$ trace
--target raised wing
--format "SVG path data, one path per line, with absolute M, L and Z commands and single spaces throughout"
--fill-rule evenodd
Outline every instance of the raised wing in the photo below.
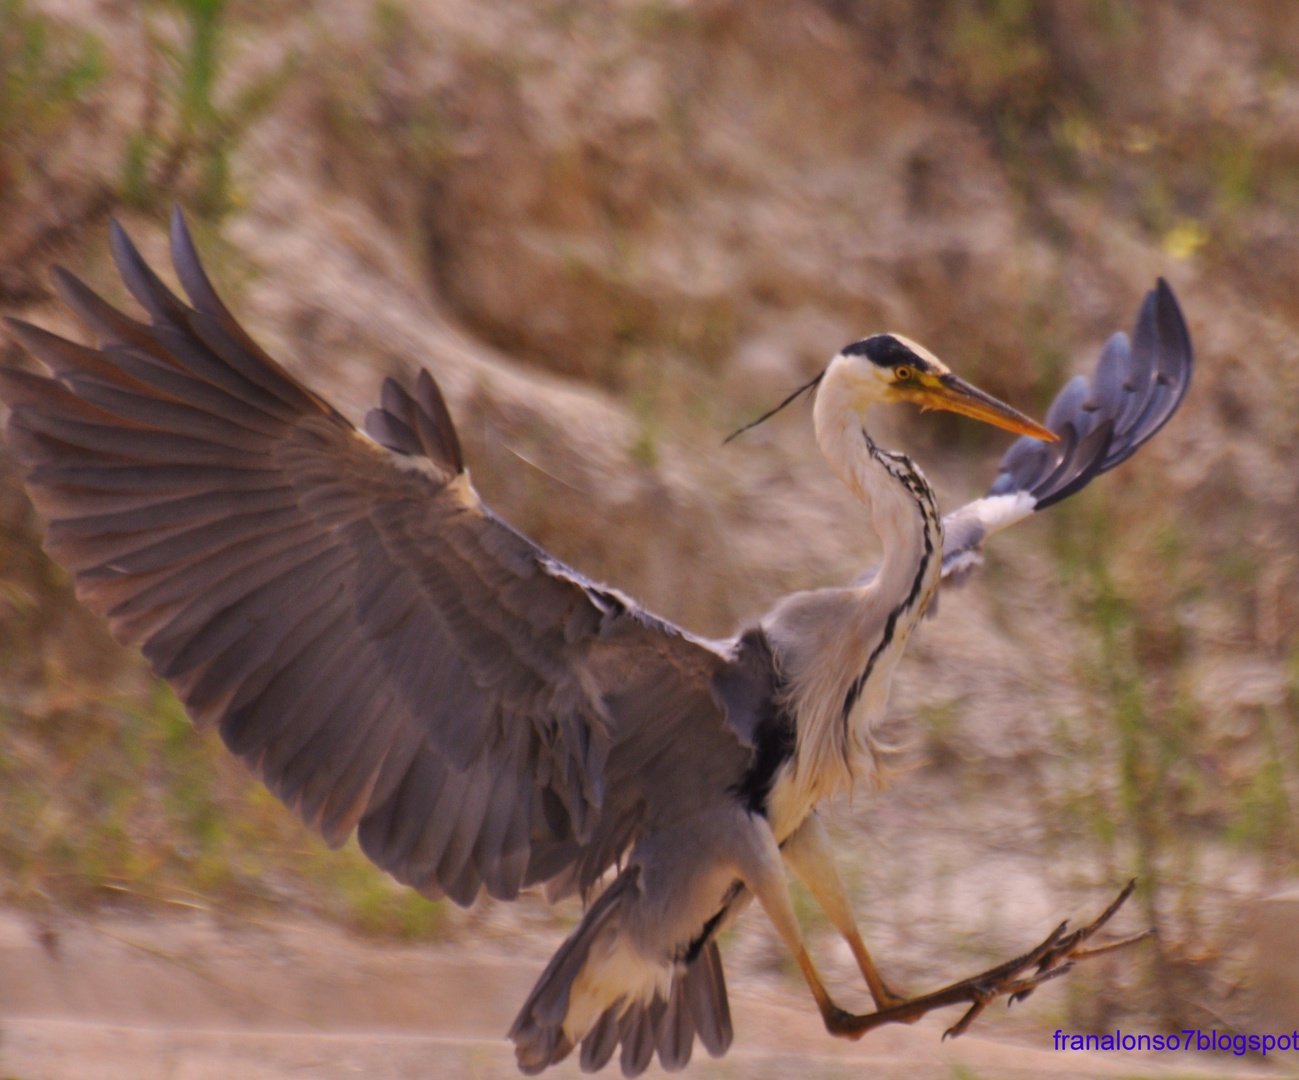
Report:
M 1185 320 L 1170 286 L 1161 278 L 1142 304 L 1131 341 L 1120 331 L 1107 342 L 1090 384 L 1083 376 L 1076 376 L 1059 392 L 1043 423 L 1060 438 L 1052 445 L 1025 435 L 1007 450 L 988 495 L 944 517 L 943 578 L 959 581 L 982 562 L 982 545 L 988 536 L 1079 491 L 1098 476 L 1126 460 L 1161 429 L 1178 409 L 1190 386 L 1194 354 Z
M 645 827 L 726 786 L 708 771 L 743 771 L 750 755 L 726 724 L 711 684 L 727 660 L 718 652 L 560 564 L 484 508 L 469 481 L 451 419 L 434 381 L 424 372 L 413 397 L 390 380 L 364 435 L 276 364 L 246 334 L 211 288 L 178 212 L 172 226 L 172 259 L 192 307 L 167 290 L 114 222 L 112 250 L 124 282 L 152 319 L 147 326 L 116 311 L 70 274 L 55 271 L 60 294 L 94 332 L 100 347 L 83 347 L 16 320 L 9 330 L 54 376 L 0 368 L 0 395 L 11 406 L 7 443 L 30 471 L 28 489 L 48 525 L 46 550 L 74 574 L 79 597 L 107 619 L 118 641 L 140 644 L 153 669 L 173 685 L 197 725 L 218 725 L 223 739 L 285 803 L 337 845 L 357 826 L 364 853 L 403 882 L 469 904 L 482 886 L 508 900 L 525 884 L 554 879 L 588 887 Z

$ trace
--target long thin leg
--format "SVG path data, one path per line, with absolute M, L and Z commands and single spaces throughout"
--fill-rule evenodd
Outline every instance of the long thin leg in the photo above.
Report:
M 745 885 L 756 897 L 786 946 L 794 957 L 822 1014 L 828 1030 L 837 1034 L 837 1027 L 853 1019 L 853 1015 L 841 1009 L 833 1002 L 807 951 L 790 893 L 780 849 L 765 819 L 749 815 L 744 831 L 744 841 L 738 845 L 735 853 L 738 871 Z
M 831 1035 L 855 1039 L 886 1023 L 913 1022 L 932 1010 L 957 1004 L 969 1004 L 967 1011 L 944 1035 L 961 1035 L 989 1004 L 999 996 L 1009 995 L 1011 1003 L 1028 996 L 1039 984 L 1067 973 L 1075 962 L 1143 940 L 1149 933 L 1141 933 L 1111 944 L 1086 949 L 1085 944 L 1113 916 L 1133 892 L 1135 881 L 1131 882 L 1098 918 L 1079 930 L 1067 933 L 1067 923 L 1062 923 L 1035 949 L 1001 965 L 932 993 L 863 1015 L 850 1014 L 833 1003 L 806 949 L 791 898 L 779 849 L 765 820 L 751 815 L 742 829 L 733 850 L 739 876 L 757 899 L 798 963 Z
M 841 1018 L 831 1032 L 851 1038 L 857 1038 L 876 1027 L 895 1022 L 913 1022 L 934 1009 L 957 1004 L 968 1004 L 969 1008 L 956 1024 L 944 1032 L 944 1037 L 962 1035 L 988 1005 L 999 996 L 1008 995 L 1010 1003 L 1025 999 L 1040 984 L 1067 973 L 1075 962 L 1134 944 L 1150 936 L 1154 931 L 1147 931 L 1101 946 L 1085 947 L 1090 938 L 1106 924 L 1132 894 L 1136 884 L 1134 879 L 1097 918 L 1078 930 L 1067 932 L 1067 923 L 1062 923 L 1035 949 L 982 973 L 934 992 L 870 1014 Z
M 810 891 L 832 925 L 849 944 L 878 1009 L 885 1009 L 902 1004 L 905 998 L 890 989 L 879 972 L 864 943 L 826 833 L 818 815 L 814 813 L 808 816 L 800 827 L 781 845 L 781 852 L 790 870 Z

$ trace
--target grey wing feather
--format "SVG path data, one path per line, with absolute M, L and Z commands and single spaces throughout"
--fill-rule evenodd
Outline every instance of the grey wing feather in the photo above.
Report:
M 955 584 L 961 584 L 982 562 L 982 545 L 987 535 L 987 527 L 971 504 L 945 516 L 943 522 L 943 580 Z
M 1025 435 L 1006 452 L 990 495 L 1024 491 L 1034 497 L 1038 511 L 1061 500 L 1127 459 L 1162 428 L 1178 409 L 1190 386 L 1193 369 L 1193 349 L 1184 316 L 1170 286 L 1161 278 L 1142 304 L 1131 341 L 1122 332 L 1114 334 L 1105 347 L 1090 385 L 1080 375 L 1063 388 L 1048 414 L 1046 426 L 1062 437 L 1058 444 L 1047 444 Z
M 1047 413 L 1045 425 L 1060 438 L 1052 444 L 1027 436 L 1018 439 L 1003 456 L 997 477 L 986 498 L 972 502 L 944 517 L 943 579 L 958 583 L 982 562 L 982 544 L 990 533 L 1074 494 L 1097 477 L 1125 461 L 1162 428 L 1178 409 L 1190 386 L 1193 369 L 1193 349 L 1184 316 L 1170 286 L 1161 278 L 1142 304 L 1131 341 L 1121 332 L 1112 335 L 1104 348 L 1090 383 L 1084 376 L 1076 376 L 1062 388 Z
M 166 287 L 114 222 L 111 247 L 124 282 L 152 319 L 144 324 L 118 312 L 67 272 L 55 272 L 60 293 L 98 337 L 98 348 L 84 347 L 12 319 L 9 330 L 54 376 L 0 367 L 0 395 L 11 408 L 6 440 L 29 470 L 28 489 L 48 525 L 46 549 L 73 573 L 80 598 L 107 619 L 118 640 L 140 644 L 153 669 L 172 683 L 196 723 L 218 726 L 224 740 L 282 800 L 337 845 L 356 828 L 365 854 L 406 883 L 468 904 L 483 884 L 494 897 L 511 898 L 523 885 L 557 876 L 587 889 L 645 826 L 689 807 L 681 792 L 714 769 L 740 771 L 749 758 L 710 688 L 727 657 L 560 564 L 482 506 L 464 474 L 461 448 L 439 388 L 425 372 L 411 395 L 390 379 L 368 420 L 373 442 L 263 353 L 216 296 L 178 213 L 172 221 L 172 255 L 188 304 Z

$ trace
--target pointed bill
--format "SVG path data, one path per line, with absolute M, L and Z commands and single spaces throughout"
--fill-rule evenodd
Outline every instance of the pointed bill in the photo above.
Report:
M 1013 432 L 1051 442 L 1058 442 L 1058 436 L 1032 419 L 947 371 L 941 375 L 924 378 L 923 383 L 902 393 L 904 397 L 926 409 L 938 409 L 955 412 Z

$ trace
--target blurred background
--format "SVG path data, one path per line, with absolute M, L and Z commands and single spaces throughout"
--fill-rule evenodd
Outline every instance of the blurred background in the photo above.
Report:
M 47 267 L 57 260 L 125 304 L 107 256 L 107 216 L 117 214 L 155 265 L 165 266 L 165 214 L 184 206 L 214 280 L 248 328 L 297 374 L 359 420 L 384 376 L 430 368 L 447 392 L 479 490 L 504 517 L 564 559 L 698 633 L 726 635 L 789 590 L 852 580 L 878 553 L 868 519 L 821 462 L 804 404 L 723 449 L 720 438 L 811 376 L 845 342 L 888 328 L 915 338 L 986 390 L 1039 414 L 1069 375 L 1090 371 L 1108 334 L 1130 327 L 1143 294 L 1164 274 L 1184 303 L 1200 365 L 1183 411 L 1133 462 L 990 545 L 986 567 L 917 632 L 895 682 L 888 737 L 898 745 L 892 785 L 837 804 L 830 816 L 858 913 L 887 978 L 911 992 L 943 984 L 1037 941 L 1060 917 L 1090 915 L 1131 875 L 1141 883 L 1120 928 L 1158 927 L 1157 941 L 1079 969 L 1014 1012 L 992 1009 L 970 1038 L 939 1046 L 943 1017 L 845 1049 L 824 1036 L 801 980 L 760 913 L 750 912 L 723 947 L 738 1023 L 732 1057 L 691 1067 L 704 1076 L 858 1075 L 954 1076 L 1163 1074 L 1161 1060 L 1044 1056 L 1052 1031 L 1263 1031 L 1297 1012 L 1285 965 L 1299 843 L 1299 468 L 1299 17 L 1286 0 L 0 0 L 0 308 L 76 337 L 80 330 L 52 299 Z M 0 1071 L 21 1076 L 513 1076 L 503 1029 L 578 909 L 432 903 L 395 886 L 349 846 L 330 853 L 186 718 L 169 691 L 75 602 L 67 577 L 46 559 L 16 465 L 0 449 Z M 956 418 L 896 410 L 876 419 L 877 439 L 914 453 L 950 509 L 985 490 L 1009 437 Z M 800 893 L 817 959 L 845 1003 L 866 1005 L 851 957 Z M 1175 1067 L 1230 1071 L 1250 1060 L 1200 1055 Z

